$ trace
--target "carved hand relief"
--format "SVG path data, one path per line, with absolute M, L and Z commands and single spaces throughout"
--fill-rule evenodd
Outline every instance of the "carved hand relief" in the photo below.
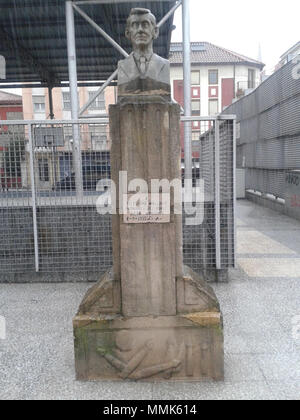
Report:
M 193 376 L 193 344 L 186 345 L 183 341 L 179 344 L 168 339 L 164 347 L 165 351 L 162 351 L 161 342 L 158 346 L 156 338 L 145 339 L 141 345 L 135 347 L 135 341 L 133 335 L 130 331 L 120 331 L 116 333 L 115 342 L 115 347 L 111 349 L 107 349 L 99 346 L 97 348 L 97 353 L 104 358 L 113 368 L 117 370 L 120 378 L 125 379 L 131 379 L 135 380 L 144 379 L 159 375 L 166 379 L 170 379 L 173 375 L 181 372 L 186 365 L 186 376 Z M 150 361 L 156 360 L 160 363 L 154 363 Z

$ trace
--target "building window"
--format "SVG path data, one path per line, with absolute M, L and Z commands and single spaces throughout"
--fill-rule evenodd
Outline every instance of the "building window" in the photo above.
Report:
M 102 92 L 95 100 L 90 106 L 90 109 L 105 110 L 105 101 L 104 92 Z M 92 92 L 89 92 L 89 99 L 90 99 L 94 96 L 95 92 L 94 91 L 90 91 Z
M 208 74 L 209 84 L 210 85 L 218 85 L 218 70 L 209 70 Z
M 97 150 L 101 149 L 105 149 L 107 146 L 107 140 L 108 142 L 107 135 L 107 126 L 105 125 L 90 125 L 89 129 L 90 129 L 91 146 L 92 148 L 96 148 Z
M 213 116 L 218 114 L 218 100 L 209 100 L 209 116 Z
M 198 100 L 193 100 L 191 104 L 192 111 L 192 115 L 195 116 L 200 116 L 200 101 Z
M 192 124 L 192 129 L 195 130 L 199 130 L 200 128 L 200 121 L 193 121 Z
M 218 88 L 216 85 L 215 87 L 209 86 L 209 97 L 211 98 L 216 97 L 217 99 L 218 95 Z
M 252 89 L 255 88 L 255 70 L 253 69 L 248 69 L 248 89 Z
M 45 97 L 43 96 L 33 96 L 33 100 L 34 112 L 41 113 L 45 112 Z
M 39 177 L 40 181 L 47 182 L 49 181 L 49 168 L 48 159 L 46 158 L 42 158 L 38 160 L 39 173 Z
M 192 132 L 192 141 L 199 141 L 200 137 L 200 131 L 196 131 Z
M 192 87 L 191 90 L 191 95 L 193 99 L 196 98 L 200 98 L 200 87 Z
M 191 84 L 194 85 L 198 85 L 199 87 L 200 83 L 200 71 L 192 71 L 191 74 Z
M 70 92 L 64 92 L 62 93 L 63 95 L 63 109 L 66 110 L 71 110 L 71 105 Z
M 102 135 L 92 134 L 91 136 L 92 146 L 96 147 L 99 146 L 102 148 L 106 148 L 107 142 L 107 136 L 103 134 Z
M 23 113 L 21 112 L 15 112 L 11 111 L 13 112 L 7 112 L 6 115 L 6 119 L 9 120 L 23 120 Z M 15 130 L 15 127 L 14 128 Z

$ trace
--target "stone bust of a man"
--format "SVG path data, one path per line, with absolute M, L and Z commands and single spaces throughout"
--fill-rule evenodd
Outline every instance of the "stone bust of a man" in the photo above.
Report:
M 119 94 L 135 92 L 152 91 L 170 92 L 170 65 L 169 61 L 157 55 L 153 51 L 153 40 L 157 38 L 159 34 L 159 30 L 156 23 L 156 19 L 149 9 L 135 8 L 131 10 L 127 21 L 125 35 L 131 41 L 133 48 L 133 52 L 124 60 L 119 61 L 118 66 L 118 78 Z

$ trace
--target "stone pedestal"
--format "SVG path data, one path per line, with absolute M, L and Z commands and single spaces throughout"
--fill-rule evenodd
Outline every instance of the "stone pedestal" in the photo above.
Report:
M 78 315 L 74 320 L 76 373 L 78 380 L 123 380 L 172 381 L 210 379 L 223 380 L 223 341 L 222 328 L 219 311 L 192 314 L 160 317 L 139 317 L 125 318 L 120 315 L 106 316 Z
M 113 237 L 113 267 L 87 292 L 74 319 L 75 353 L 77 379 L 83 380 L 104 379 L 159 380 L 198 380 L 208 378 L 219 380 L 223 379 L 223 336 L 222 319 L 217 298 L 212 289 L 202 278 L 187 267 L 183 267 L 182 256 L 182 215 L 174 214 L 174 194 L 171 194 L 171 215 L 131 216 L 121 214 L 123 193 L 127 191 L 127 186 L 133 179 L 144 179 L 151 193 L 151 180 L 155 179 L 181 182 L 180 107 L 156 92 L 140 95 L 123 97 L 118 104 L 110 107 L 110 122 L 112 142 L 111 158 L 112 178 L 117 187 L 117 215 L 113 215 L 112 225 Z M 120 180 L 121 171 L 126 172 L 126 191 Z

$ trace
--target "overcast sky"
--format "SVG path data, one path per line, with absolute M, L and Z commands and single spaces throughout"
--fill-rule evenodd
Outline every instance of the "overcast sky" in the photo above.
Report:
M 281 0 L 277 1 L 263 0 L 253 0 L 248 2 L 239 0 L 218 0 L 212 1 L 190 0 L 191 10 L 191 41 L 207 41 L 258 60 L 259 43 L 261 45 L 262 59 L 266 66 L 267 73 L 271 72 L 283 53 L 300 40 L 300 0 Z M 175 14 L 174 22 L 176 29 L 173 33 L 172 42 L 181 41 L 181 7 Z
M 300 40 L 300 0 L 281 0 L 277 1 L 263 0 L 253 0 L 249 2 L 238 0 L 217 0 L 213 1 L 190 0 L 191 12 L 191 41 L 207 41 L 258 60 L 259 45 L 261 46 L 262 60 L 266 65 L 267 74 L 271 73 L 283 53 Z M 181 24 L 181 7 L 176 11 L 174 22 L 176 29 L 173 33 L 172 42 L 182 41 Z M 21 93 L 20 89 L 9 92 Z

